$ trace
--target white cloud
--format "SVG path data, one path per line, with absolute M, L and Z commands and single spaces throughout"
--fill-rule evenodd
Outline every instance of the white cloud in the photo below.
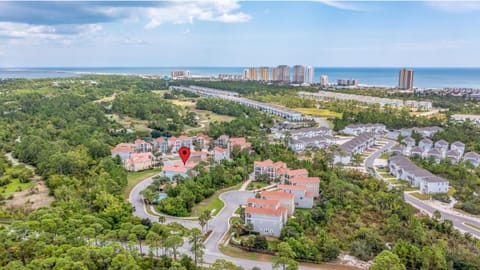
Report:
M 240 7 L 236 1 L 230 0 L 225 0 L 223 1 L 208 1 L 188 2 L 176 1 L 168 5 L 156 7 L 140 8 L 140 10 L 144 12 L 149 21 L 144 27 L 148 29 L 152 29 L 164 23 L 183 24 L 193 24 L 195 20 L 228 23 L 238 23 L 247 22 L 251 19 L 250 15 L 240 12 L 235 11 Z
M 23 23 L 4 22 L 0 22 L 0 37 L 16 40 L 24 40 L 35 41 L 48 40 L 59 41 L 68 44 L 75 38 L 84 36 L 96 33 L 102 30 L 102 26 L 98 24 L 91 24 L 70 26 L 60 25 L 53 26 L 49 25 L 35 25 Z
M 363 10 L 359 7 L 355 5 L 351 4 L 351 2 L 340 1 L 334 0 L 312 0 L 315 2 L 319 2 L 326 5 L 339 9 L 356 11 L 360 11 Z
M 476 12 L 480 11 L 480 2 L 476 1 L 427 1 L 427 4 L 436 9 L 438 9 L 447 12 L 454 12 L 458 13 L 471 12 Z

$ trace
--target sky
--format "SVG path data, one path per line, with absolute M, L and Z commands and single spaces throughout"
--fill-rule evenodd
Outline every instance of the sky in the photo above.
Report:
M 412 1 L 340 1 L 328 0 L 306 1 L 246 1 L 224 0 L 183 1 L 175 0 L 158 2 L 97 1 L 91 2 L 64 1 L 60 2 L 10 2 L 0 1 L 0 67 L 70 67 L 225 66 L 272 66 L 282 64 L 300 64 L 321 67 L 480 67 L 480 2 Z

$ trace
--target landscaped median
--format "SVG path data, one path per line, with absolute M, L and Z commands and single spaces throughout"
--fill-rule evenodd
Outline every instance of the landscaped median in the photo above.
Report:
M 146 171 L 132 172 L 128 172 L 127 175 L 127 179 L 128 183 L 127 186 L 124 191 L 124 198 L 128 200 L 130 193 L 135 186 L 142 181 L 149 177 L 151 177 L 161 172 L 161 168 L 153 168 L 155 169 L 144 170 Z

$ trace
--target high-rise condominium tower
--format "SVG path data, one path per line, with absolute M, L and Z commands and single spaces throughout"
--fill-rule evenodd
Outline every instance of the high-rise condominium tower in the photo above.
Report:
M 414 70 L 410 69 L 404 69 L 406 68 L 402 69 L 401 69 L 399 73 L 399 83 L 398 85 L 399 89 L 406 90 L 414 89 L 413 88 L 413 84 Z

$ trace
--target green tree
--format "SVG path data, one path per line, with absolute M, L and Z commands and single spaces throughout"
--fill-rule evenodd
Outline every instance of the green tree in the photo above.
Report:
M 180 235 L 176 234 L 172 234 L 168 236 L 164 244 L 167 249 L 172 249 L 173 256 L 174 260 L 177 260 L 177 252 L 179 247 L 183 245 L 184 241 L 182 237 Z
M 198 266 L 199 259 L 201 262 L 204 252 L 205 246 L 203 242 L 203 236 L 202 232 L 198 229 L 197 228 L 193 228 L 190 232 L 189 239 L 189 243 L 191 244 L 191 248 L 190 250 L 194 256 L 195 267 L 196 266 Z
M 387 269 L 392 270 L 404 270 L 406 269 L 405 265 L 401 262 L 397 255 L 387 250 L 383 250 L 382 252 L 375 257 L 374 262 L 369 268 L 369 270 L 383 270 Z
M 298 269 L 298 264 L 294 259 L 296 255 L 288 243 L 284 242 L 278 244 L 276 254 L 273 260 L 273 268 L 276 269 L 281 268 L 279 269 L 286 270 L 294 270 Z

